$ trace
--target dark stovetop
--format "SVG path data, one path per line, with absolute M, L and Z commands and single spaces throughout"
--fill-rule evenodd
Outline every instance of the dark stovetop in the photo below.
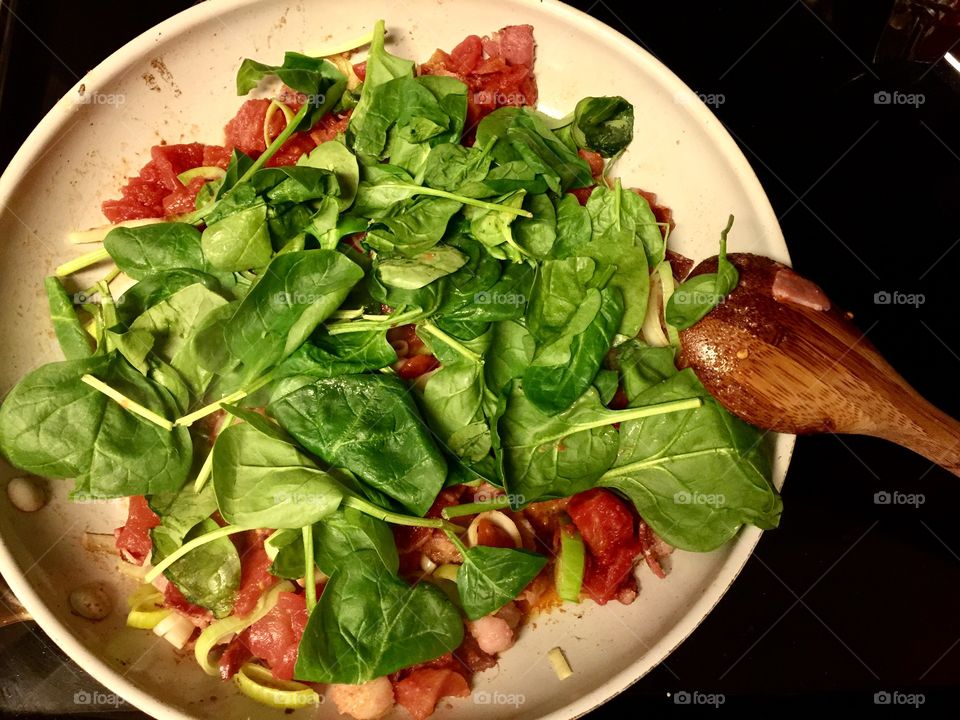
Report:
M 913 385 L 953 416 L 960 416 L 960 399 L 953 373 L 960 373 L 960 327 L 956 319 L 960 250 L 960 97 L 951 87 L 957 74 L 943 61 L 932 68 L 895 61 L 873 64 L 874 56 L 892 1 L 762 0 L 642 3 L 642 15 L 611 2 L 572 2 L 638 41 L 710 101 L 752 164 L 778 213 L 796 268 L 818 281 L 838 304 L 852 310 L 869 337 Z M 723 699 L 723 709 L 765 710 L 786 705 L 874 711 L 884 699 L 902 703 L 910 692 L 927 707 L 957 704 L 960 667 L 960 525 L 953 516 L 960 503 L 960 486 L 952 476 L 906 451 L 873 439 L 827 436 L 800 439 L 784 492 L 785 511 L 780 529 L 766 534 L 742 575 L 700 628 L 660 666 L 593 716 L 621 717 L 628 712 L 685 710 L 677 700 Z M 5 163 L 49 106 L 87 70 L 135 35 L 191 3 L 181 0 L 123 3 L 22 0 L 3 42 L 2 54 L 9 62 L 3 93 L 0 162 Z M 86 710 L 110 717 L 143 717 L 129 709 L 75 704 L 74 693 L 98 689 L 31 625 L 0 630 L 0 711 L 6 717 L 71 717 Z M 920 505 L 877 503 L 877 492 L 919 493 Z M 922 304 L 883 304 L 880 293 L 914 294 Z M 456 38 L 437 38 L 438 45 L 452 45 Z

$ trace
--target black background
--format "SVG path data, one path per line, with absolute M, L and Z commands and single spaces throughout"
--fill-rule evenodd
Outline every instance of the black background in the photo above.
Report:
M 960 240 L 960 96 L 951 87 L 959 76 L 943 62 L 932 68 L 872 61 L 892 2 L 771 1 L 598 3 L 573 3 L 645 46 L 699 93 L 725 98 L 715 109 L 754 167 L 781 221 L 796 269 L 820 283 L 838 304 L 853 311 L 861 328 L 915 387 L 954 416 L 960 416 L 960 327 L 958 323 Z M 785 507 L 781 528 L 766 534 L 742 575 L 699 629 L 660 666 L 594 715 L 598 717 L 695 710 L 676 704 L 676 692 L 723 694 L 723 708 L 775 712 L 794 707 L 875 711 L 875 692 L 922 693 L 925 707 L 956 706 L 960 681 L 960 486 L 954 477 L 906 451 L 868 438 L 827 436 L 800 439 L 783 494 Z M 140 32 L 193 3 L 181 1 L 122 3 L 37 0 L 16 3 L 2 49 L 8 68 L 3 88 L 0 164 L 4 165 L 50 106 L 89 69 Z M 61 717 L 82 709 L 72 703 L 73 689 L 97 686 L 60 663 L 58 651 L 28 626 L 0 630 L 0 711 L 9 717 L 46 712 Z M 898 90 L 925 96 L 920 107 L 875 104 L 875 92 Z M 879 291 L 923 294 L 922 306 L 875 304 Z M 922 493 L 921 506 L 876 504 L 875 492 Z M 461 38 L 436 38 L 438 46 L 451 47 Z M 109 717 L 143 717 L 136 713 L 120 712 Z

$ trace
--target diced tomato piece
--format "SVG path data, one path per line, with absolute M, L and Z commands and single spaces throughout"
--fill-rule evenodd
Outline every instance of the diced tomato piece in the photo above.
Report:
M 175 191 L 164 197 L 162 204 L 165 215 L 177 215 L 191 212 L 196 209 L 196 197 L 200 190 L 206 182 L 203 178 L 197 177 L 190 181 L 186 187 L 182 185 Z
M 498 526 L 486 518 L 478 520 L 477 527 L 477 543 L 484 546 L 504 548 L 515 548 L 516 546 L 511 536 Z
M 593 185 L 588 187 L 571 189 L 569 192 L 576 197 L 581 206 L 585 206 L 589 198 L 597 186 Z
M 641 520 L 638 527 L 638 537 L 641 551 L 649 568 L 657 577 L 662 579 L 667 576 L 660 562 L 660 558 L 657 552 L 657 539 L 652 530 L 647 523 Z
M 186 170 L 200 166 L 203 162 L 204 146 L 198 143 L 175 145 L 162 145 L 154 146 L 151 150 L 151 162 L 141 173 L 141 177 L 158 181 L 169 191 L 174 191 L 183 186 L 177 176 Z
M 629 399 L 624 388 L 619 386 L 614 396 L 608 404 L 608 407 L 613 410 L 618 410 L 627 408 L 629 405 Z
M 466 74 L 472 72 L 481 60 L 483 55 L 483 45 L 479 36 L 471 35 L 467 37 L 450 52 L 449 57 L 448 69 L 459 74 Z
M 244 533 L 242 540 L 238 541 L 241 558 L 241 580 L 232 614 L 243 616 L 250 612 L 264 592 L 274 585 L 279 580 L 268 572 L 272 562 L 265 552 L 262 538 L 255 532 Z
M 634 517 L 624 502 L 611 492 L 604 489 L 594 489 L 573 496 L 567 507 L 567 512 L 579 530 L 587 546 L 594 555 L 601 558 L 633 540 L 635 536 Z
M 226 147 L 231 149 L 235 148 L 248 155 L 258 156 L 265 151 L 266 147 L 264 136 L 264 118 L 271 101 L 267 99 L 252 99 L 246 101 L 225 127 Z M 286 124 L 285 118 L 281 112 L 276 112 L 272 115 L 270 129 L 272 138 L 282 131 Z
M 416 327 L 413 323 L 392 328 L 387 331 L 387 338 L 388 340 L 401 357 L 409 357 L 415 355 L 420 354 L 425 345 L 416 332 Z
M 152 549 L 152 542 L 149 531 L 159 525 L 161 520 L 150 508 L 144 496 L 131 496 L 129 500 L 128 518 L 125 524 L 114 531 L 116 548 L 126 557 L 133 560 L 141 566 Z
M 232 639 L 218 661 L 219 674 L 222 680 L 230 680 L 239 670 L 241 666 L 254 656 L 247 644 L 244 634 L 240 634 Z
M 296 663 L 299 643 L 308 619 L 305 596 L 300 594 L 285 592 L 280 592 L 275 607 L 260 620 L 255 623 L 243 633 L 245 641 L 253 655 L 265 661 L 276 678 L 282 680 L 292 680 Z
M 627 583 L 634 581 L 633 570 L 636 560 L 641 551 L 640 543 L 632 537 L 627 544 L 619 546 L 600 558 L 591 553 L 586 559 L 586 564 L 583 587 L 595 602 L 602 605 L 617 596 L 620 589 Z
M 578 151 L 578 155 L 588 163 L 592 176 L 597 177 L 602 174 L 604 167 L 604 159 L 599 153 L 581 148 Z
M 221 146 L 208 146 L 204 147 L 202 162 L 202 166 L 213 167 L 219 167 L 225 170 L 228 166 L 232 153 L 228 148 Z
M 490 57 L 503 57 L 510 65 L 532 66 L 534 62 L 535 44 L 532 25 L 515 25 L 505 27 L 489 36 L 483 39 L 483 49 Z
M 317 144 L 310 134 L 298 132 L 293 134 L 289 140 L 266 162 L 266 167 L 276 167 L 293 165 L 304 155 L 314 150 Z
M 344 133 L 348 126 L 353 111 L 351 109 L 341 114 L 328 113 L 321 117 L 313 127 L 309 133 L 314 142 L 318 145 L 324 142 L 335 139 L 340 133 Z
M 406 709 L 415 720 L 425 720 L 433 713 L 438 702 L 445 697 L 467 697 L 470 693 L 469 685 L 463 675 L 448 669 L 421 668 L 413 671 L 405 678 L 394 684 L 395 695 L 398 703 Z
M 440 362 L 430 353 L 425 355 L 416 355 L 409 357 L 397 371 L 397 375 L 403 379 L 414 379 L 434 370 L 440 366 Z
M 366 69 L 367 63 L 365 61 L 358 63 L 354 64 L 353 67 L 354 72 L 361 81 L 365 81 L 366 73 Z

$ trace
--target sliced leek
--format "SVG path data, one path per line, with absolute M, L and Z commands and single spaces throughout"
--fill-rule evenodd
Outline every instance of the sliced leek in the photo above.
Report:
M 284 581 L 275 586 L 259 598 L 258 602 L 250 613 L 244 616 L 232 616 L 213 622 L 200 634 L 195 644 L 195 656 L 199 665 L 209 676 L 219 676 L 219 668 L 210 662 L 209 656 L 212 649 L 261 619 L 276 606 L 280 593 L 294 591 L 294 585 L 288 581 Z
M 319 694 L 308 685 L 294 681 L 277 680 L 269 669 L 254 663 L 247 663 L 242 666 L 234 677 L 234 681 L 242 693 L 254 700 L 267 706 L 280 709 L 300 708 L 319 705 L 321 701 Z

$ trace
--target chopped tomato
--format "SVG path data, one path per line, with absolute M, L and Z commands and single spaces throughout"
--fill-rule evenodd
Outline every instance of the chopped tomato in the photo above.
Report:
M 629 405 L 629 399 L 623 386 L 619 386 L 614 396 L 608 404 L 608 407 L 613 410 L 618 410 L 627 408 Z
M 535 48 L 532 25 L 507 26 L 488 37 L 468 36 L 449 53 L 438 49 L 425 64 L 419 66 L 422 74 L 456 76 L 468 86 L 468 106 L 466 134 L 469 142 L 476 125 L 483 117 L 499 107 L 533 105 L 537 103 L 538 91 L 533 71 Z
M 579 530 L 587 546 L 594 555 L 602 558 L 635 538 L 634 516 L 624 502 L 611 492 L 603 489 L 594 489 L 573 496 L 567 507 L 567 512 Z
M 517 547 L 510 535 L 501 528 L 486 518 L 478 520 L 477 527 L 477 543 L 488 547 L 511 548 Z
M 397 702 L 406 709 L 415 720 L 425 720 L 433 713 L 438 702 L 445 697 L 467 697 L 470 693 L 469 685 L 463 675 L 448 669 L 421 668 L 413 671 L 405 678 L 395 683 L 394 688 Z
M 232 639 L 218 661 L 219 674 L 222 680 L 230 680 L 239 670 L 241 666 L 254 656 L 247 644 L 244 634 L 240 634 Z
M 214 146 L 206 146 L 200 143 L 175 145 L 159 145 L 151 148 L 151 160 L 142 168 L 137 176 L 129 179 L 127 183 L 121 190 L 121 198 L 104 202 L 101 208 L 107 219 L 114 223 L 132 219 L 157 218 L 177 212 L 184 203 L 184 187 L 177 177 L 182 172 L 205 164 L 205 159 L 218 160 L 225 149 Z M 166 199 L 173 193 L 173 198 Z
M 386 332 L 388 340 L 401 357 L 408 357 L 419 354 L 425 348 L 425 344 L 419 337 L 416 332 L 416 325 L 412 324 L 408 324 L 392 328 Z
M 595 602 L 602 605 L 617 596 L 621 588 L 628 583 L 635 582 L 633 570 L 637 558 L 641 551 L 640 543 L 635 538 L 631 538 L 629 542 L 616 548 L 600 558 L 591 553 L 586 559 L 586 564 L 583 587 Z
M 569 192 L 576 197 L 581 206 L 585 206 L 589 198 L 597 186 L 593 185 L 588 187 L 571 189 Z
M 310 131 L 310 136 L 317 145 L 336 138 L 338 134 L 345 132 L 349 124 L 350 118 L 352 114 L 352 108 L 341 114 L 327 113 L 318 121 Z
M 397 375 L 403 379 L 413 379 L 419 377 L 440 367 L 440 362 L 432 355 L 415 355 L 406 359 L 397 371 Z
M 597 177 L 602 174 L 604 167 L 604 158 L 598 153 L 590 150 L 580 149 L 578 151 L 578 155 L 588 163 L 592 176 Z
M 277 679 L 292 680 L 296 663 L 299 643 L 308 619 L 308 614 L 304 595 L 287 592 L 280 592 L 275 607 L 260 620 L 253 624 L 243 633 L 245 642 L 254 656 L 265 661 Z
M 239 543 L 239 549 L 241 557 L 241 580 L 232 614 L 239 615 L 246 615 L 251 611 L 265 591 L 274 585 L 279 580 L 268 572 L 271 562 L 265 551 L 262 539 L 254 532 L 244 533 L 244 537 Z
M 152 542 L 149 531 L 160 524 L 160 518 L 150 508 L 144 496 L 132 496 L 129 500 L 128 518 L 125 524 L 114 531 L 116 547 L 126 559 L 131 559 L 141 566 L 152 549 Z
M 206 182 L 203 178 L 197 177 L 190 181 L 188 185 L 184 186 L 183 185 L 162 199 L 162 204 L 165 216 L 189 213 L 196 209 L 196 197 L 200 190 Z
M 365 81 L 366 73 L 366 69 L 367 63 L 365 61 L 358 63 L 354 64 L 353 67 L 354 72 L 361 81 Z

